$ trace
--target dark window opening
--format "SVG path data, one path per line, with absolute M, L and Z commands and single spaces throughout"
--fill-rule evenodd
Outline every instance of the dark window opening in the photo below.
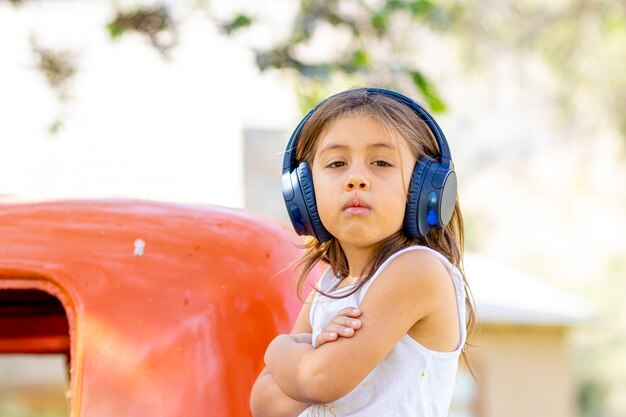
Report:
M 27 289 L 1 289 L 0 294 L 0 376 L 0 415 L 23 416 L 44 416 L 54 417 L 69 416 L 70 354 L 69 326 L 63 306 L 57 298 L 43 291 Z

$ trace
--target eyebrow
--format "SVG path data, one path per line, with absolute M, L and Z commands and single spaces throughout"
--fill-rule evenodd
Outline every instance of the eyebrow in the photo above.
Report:
M 340 144 L 330 143 L 325 146 L 321 149 L 319 153 L 321 154 L 327 151 L 334 149 L 349 149 L 349 146 Z M 387 143 L 375 143 L 367 146 L 368 150 L 370 148 L 387 148 L 391 150 L 395 150 L 396 149 L 394 145 Z

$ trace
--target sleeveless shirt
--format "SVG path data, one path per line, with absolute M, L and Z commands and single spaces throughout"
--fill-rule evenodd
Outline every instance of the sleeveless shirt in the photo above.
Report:
M 426 250 L 437 256 L 447 269 L 454 284 L 459 322 L 460 341 L 456 349 L 450 352 L 441 352 L 428 349 L 405 333 L 386 357 L 349 393 L 332 403 L 311 405 L 297 417 L 311 417 L 315 416 L 340 417 L 356 416 L 363 417 L 442 417 L 447 415 L 456 379 L 459 356 L 466 340 L 465 315 L 465 291 L 461 272 L 441 254 L 433 249 L 418 244 L 398 251 L 385 260 L 361 289 L 348 297 L 340 299 L 332 299 L 316 293 L 313 299 L 310 312 L 313 346 L 317 337 L 325 325 L 343 308 L 359 306 L 370 286 L 385 267 L 396 257 L 402 253 L 413 250 Z M 338 280 L 329 266 L 322 275 L 316 287 L 330 294 L 339 295 L 344 291 L 348 292 L 355 283 L 331 292 Z

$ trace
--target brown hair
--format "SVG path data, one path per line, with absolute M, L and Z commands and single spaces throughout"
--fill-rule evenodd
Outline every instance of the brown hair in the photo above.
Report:
M 365 115 L 375 117 L 387 131 L 399 133 L 409 144 L 417 160 L 423 157 L 432 159 L 439 154 L 437 142 L 427 124 L 409 107 L 386 95 L 374 94 L 364 89 L 355 89 L 342 92 L 327 99 L 313 113 L 300 132 L 295 151 L 296 161 L 306 161 L 312 167 L 319 137 L 336 120 L 344 116 L 357 115 Z M 410 238 L 401 230 L 379 242 L 359 275 L 363 277 L 352 290 L 339 296 L 326 293 L 315 288 L 315 290 L 330 298 L 344 298 L 359 290 L 373 275 L 383 262 L 399 250 L 416 244 L 426 246 L 439 252 L 458 268 L 462 275 L 466 291 L 467 337 L 472 332 L 475 324 L 476 316 L 473 298 L 463 270 L 464 231 L 462 216 L 457 195 L 454 212 L 448 226 L 431 230 L 426 237 Z M 329 264 L 334 274 L 342 280 L 350 274 L 347 259 L 337 239 L 333 237 L 328 242 L 321 242 L 313 237 L 308 237 L 305 244 L 300 248 L 305 249 L 304 255 L 293 264 L 297 267 L 304 266 L 297 280 L 297 296 L 302 300 L 301 292 L 309 273 L 319 261 Z M 471 373 L 475 376 L 469 364 L 464 346 L 463 357 Z

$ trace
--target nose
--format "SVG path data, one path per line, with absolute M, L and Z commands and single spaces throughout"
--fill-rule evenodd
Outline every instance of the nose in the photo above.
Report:
M 363 190 L 364 191 L 369 190 L 370 185 L 368 180 L 364 178 L 364 176 L 357 173 L 351 173 L 348 178 L 345 184 L 345 191 Z

